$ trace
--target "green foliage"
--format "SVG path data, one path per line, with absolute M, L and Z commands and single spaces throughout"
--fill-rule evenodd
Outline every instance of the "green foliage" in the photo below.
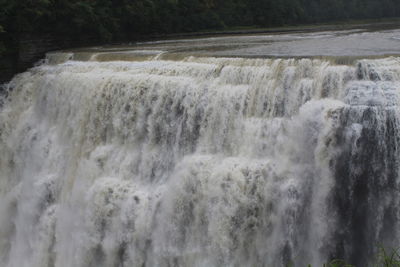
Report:
M 385 248 L 381 247 L 379 250 L 378 256 L 376 262 L 378 263 L 373 266 L 375 267 L 400 267 L 400 257 L 399 250 L 391 250 L 389 253 Z
M 384 248 L 385 247 L 380 247 L 377 256 L 373 265 L 375 267 L 400 267 L 400 256 L 399 249 L 395 250 L 393 249 L 389 251 Z M 342 260 L 337 259 L 323 265 L 323 267 L 356 267 L 350 264 L 349 264 Z M 306 266 L 309 267 L 313 267 L 310 265 Z

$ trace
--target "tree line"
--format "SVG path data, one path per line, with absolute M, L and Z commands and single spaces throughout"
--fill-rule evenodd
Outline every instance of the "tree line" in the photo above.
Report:
M 335 20 L 395 17 L 400 15 L 400 0 L 395 0 L 0 0 L 0 54 L 15 50 L 19 38 L 25 34 L 39 35 L 47 34 L 70 39 L 91 39 L 100 42 L 123 41 L 138 39 L 138 37 L 153 34 L 187 32 L 210 30 L 216 30 L 238 26 L 247 26 L 264 27 L 310 23 L 326 22 Z

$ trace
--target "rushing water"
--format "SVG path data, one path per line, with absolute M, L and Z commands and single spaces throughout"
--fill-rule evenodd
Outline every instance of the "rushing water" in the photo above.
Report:
M 0 103 L 0 267 L 19 267 L 244 266 L 281 267 L 293 262 L 298 266 L 319 266 L 333 258 L 344 258 L 361 267 L 370 262 L 378 246 L 398 247 L 400 238 L 399 118 L 400 59 L 395 57 L 378 59 L 358 60 L 349 65 L 338 65 L 332 61 L 319 59 L 264 59 L 189 57 L 178 60 L 163 60 L 158 57 L 143 61 L 67 61 L 73 54 L 56 54 L 48 60 L 58 64 L 43 64 L 15 77 L 7 86 L 8 91 Z

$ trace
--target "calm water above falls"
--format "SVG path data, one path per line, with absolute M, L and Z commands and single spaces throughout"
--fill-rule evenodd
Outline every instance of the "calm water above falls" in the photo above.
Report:
M 64 60 L 66 55 L 76 60 L 93 60 L 97 61 L 132 60 L 167 59 L 181 60 L 188 56 L 207 57 L 250 57 L 254 58 L 277 57 L 293 57 L 297 58 L 306 57 L 342 57 L 359 58 L 396 55 L 400 55 L 400 25 L 387 25 L 384 30 L 382 25 L 373 27 L 360 25 L 358 28 L 338 31 L 302 32 L 290 32 L 278 34 L 239 35 L 186 39 L 143 42 L 128 46 L 107 46 L 79 49 L 75 50 L 73 54 L 64 53 L 64 57 L 49 57 L 53 59 Z
M 338 65 L 333 58 L 274 59 L 244 58 L 254 51 L 261 51 L 257 56 L 267 56 L 274 46 L 301 48 L 298 42 L 331 43 L 333 47 L 319 46 L 332 53 L 314 53 L 319 56 L 335 56 L 339 51 L 334 44 L 354 38 L 375 39 L 375 43 L 366 42 L 348 50 L 359 52 L 341 55 L 363 57 L 399 53 L 400 30 L 374 32 L 356 30 L 350 31 L 248 37 L 249 47 L 243 48 L 236 37 L 145 43 L 129 48 L 101 48 L 49 54 L 47 62 L 17 76 L 7 86 L 9 93 L 1 99 L 0 122 L 0 267 L 71 267 L 190 266 L 285 266 L 292 261 L 297 266 L 319 266 L 333 258 L 344 258 L 360 267 L 367 266 L 379 245 L 397 248 L 400 244 L 400 179 L 399 175 L 400 117 L 400 58 L 387 56 L 373 59 L 356 59 L 349 65 Z M 211 43 L 235 43 L 235 48 L 224 49 L 210 48 Z M 374 52 L 365 55 L 364 45 L 374 47 Z M 185 41 L 187 51 L 173 50 L 183 46 Z M 269 44 L 267 38 L 283 39 Z

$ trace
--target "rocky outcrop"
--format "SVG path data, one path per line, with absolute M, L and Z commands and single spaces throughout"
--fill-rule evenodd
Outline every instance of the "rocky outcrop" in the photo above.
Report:
M 79 40 L 57 36 L 47 35 L 33 36 L 35 35 L 22 34 L 19 39 L 18 46 L 18 51 L 17 53 L 0 58 L 0 84 L 8 82 L 16 73 L 22 72 L 31 67 L 37 62 L 45 57 L 46 52 L 68 48 L 92 45 L 97 42 L 91 38 L 85 38 L 85 40 Z

